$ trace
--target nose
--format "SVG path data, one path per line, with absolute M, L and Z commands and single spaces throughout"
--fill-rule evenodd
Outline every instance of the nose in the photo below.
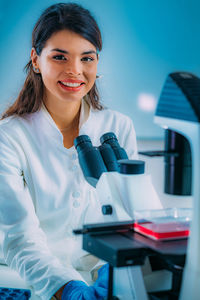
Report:
M 69 59 L 66 65 L 65 69 L 65 73 L 75 76 L 80 75 L 82 72 L 82 68 L 81 61 L 78 59 Z

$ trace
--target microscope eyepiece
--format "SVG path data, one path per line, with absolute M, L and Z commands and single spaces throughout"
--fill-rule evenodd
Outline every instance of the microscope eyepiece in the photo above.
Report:
M 95 187 L 97 183 L 99 178 L 103 172 L 107 172 L 107 170 L 98 148 L 93 146 L 89 136 L 85 135 L 80 135 L 82 136 L 78 136 L 74 141 L 74 144 L 77 151 L 78 155 L 79 162 L 84 175 L 84 176 L 88 182 L 90 184 L 94 187 Z
M 114 152 L 112 148 L 109 144 L 103 143 L 105 144 L 100 145 L 98 148 L 104 161 L 106 167 L 108 171 L 108 172 L 115 171 L 119 171 L 119 166 Z
M 105 134 L 100 138 L 101 145 L 98 147 L 94 147 L 89 136 L 85 135 L 78 136 L 74 141 L 74 145 L 77 151 L 78 155 L 79 162 L 85 178 L 88 182 L 90 184 L 95 188 L 98 180 L 103 172 L 112 172 L 114 171 L 119 172 L 119 165 L 118 160 L 123 159 L 128 159 L 126 152 L 122 147 L 121 149 L 116 136 L 113 132 L 109 132 Z
M 80 146 L 80 145 L 84 147 L 85 146 L 80 144 L 90 143 L 92 147 L 92 145 L 91 140 L 89 136 L 87 135 L 80 135 L 82 136 L 78 136 L 74 141 L 74 145 L 76 149 Z M 89 146 L 88 144 L 87 146 Z
M 112 132 L 109 132 L 101 136 L 100 141 L 102 145 L 105 144 L 109 144 L 112 148 L 115 154 L 117 160 L 122 159 L 128 159 L 128 157 L 126 151 L 122 148 L 120 146 L 117 139 L 116 135 Z
M 108 143 L 110 143 L 107 141 L 111 141 L 112 143 L 112 139 L 113 140 L 117 141 L 118 144 L 118 141 L 116 136 L 113 132 L 109 132 L 104 134 L 103 134 L 100 139 L 101 144 Z

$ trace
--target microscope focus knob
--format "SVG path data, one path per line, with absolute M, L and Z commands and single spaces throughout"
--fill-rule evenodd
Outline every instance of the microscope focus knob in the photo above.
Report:
M 110 205 L 103 205 L 102 208 L 102 214 L 105 215 L 111 215 L 113 211 L 112 206 Z

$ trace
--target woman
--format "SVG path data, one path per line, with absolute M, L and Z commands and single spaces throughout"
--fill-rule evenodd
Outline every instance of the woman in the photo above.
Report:
M 78 135 L 85 134 L 89 135 L 94 145 L 98 145 L 100 136 L 107 132 L 115 132 L 122 147 L 124 147 L 131 158 L 136 155 L 136 141 L 134 129 L 131 120 L 122 114 L 103 108 L 100 103 L 95 81 L 97 77 L 97 66 L 102 43 L 99 27 L 89 11 L 76 4 L 69 4 L 60 3 L 47 8 L 36 23 L 32 35 L 32 43 L 31 58 L 26 67 L 27 75 L 24 85 L 16 101 L 3 115 L 0 124 L 0 190 L 1 208 L 0 221 L 4 240 L 2 245 L 5 261 L 11 268 L 17 271 L 42 299 L 49 299 L 54 295 L 59 299 L 102 299 L 106 294 L 106 285 L 99 283 L 103 279 L 106 266 L 100 269 L 100 276 L 94 286 L 87 286 L 79 271 L 90 271 L 99 268 L 98 259 L 81 250 L 81 241 L 73 235 L 72 230 L 79 227 L 84 223 L 96 222 L 99 214 L 98 199 L 95 189 L 89 186 L 84 178 L 79 165 L 73 142 Z

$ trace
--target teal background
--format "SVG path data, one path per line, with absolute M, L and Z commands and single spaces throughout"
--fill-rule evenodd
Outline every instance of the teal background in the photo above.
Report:
M 155 107 L 165 80 L 168 73 L 176 71 L 189 71 L 200 77 L 200 1 L 195 0 L 100 0 L 82 0 L 73 2 L 81 4 L 92 12 L 100 26 L 102 32 L 104 45 L 103 50 L 100 55 L 98 74 L 103 76 L 98 81 L 102 101 L 105 105 L 129 115 L 133 120 L 138 138 L 163 138 L 163 131 L 153 121 Z M 23 69 L 29 58 L 31 46 L 31 33 L 34 25 L 43 10 L 50 5 L 62 1 L 38 0 L 18 0 L 4 1 L 0 0 L 0 111 L 4 110 L 8 104 L 14 101 L 23 83 L 25 76 Z M 143 109 L 139 105 L 139 100 L 143 94 Z M 150 109 L 146 108 L 150 101 Z

